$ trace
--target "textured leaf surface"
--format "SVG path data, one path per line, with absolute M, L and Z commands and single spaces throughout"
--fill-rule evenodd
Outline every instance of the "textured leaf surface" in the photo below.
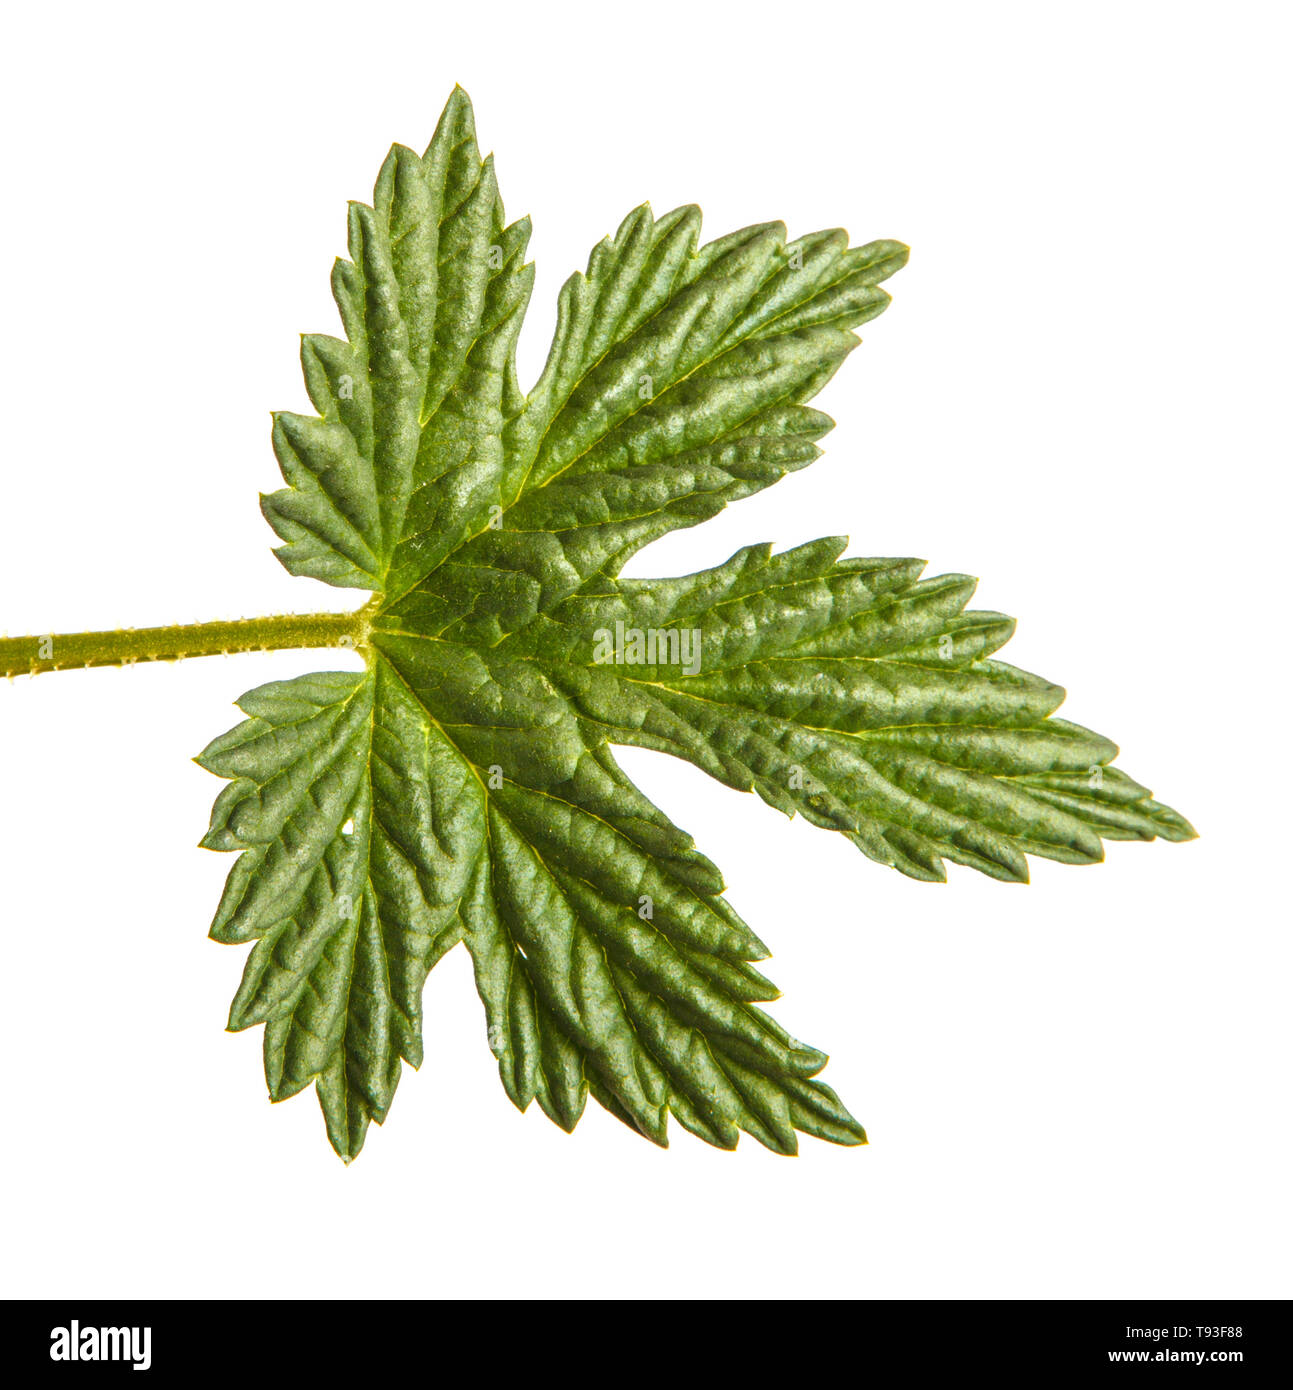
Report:
M 286 544 L 276 553 L 290 571 L 348 587 L 397 592 L 429 572 L 501 501 L 502 423 L 518 404 L 513 361 L 515 341 L 531 288 L 532 268 L 522 263 L 530 229 L 525 221 L 506 226 L 492 161 L 479 158 L 470 104 L 459 89 L 450 100 L 424 156 L 396 145 L 381 168 L 371 205 L 351 203 L 348 224 L 349 260 L 338 260 L 331 280 L 347 340 L 309 334 L 302 341 L 302 365 L 317 418 L 284 413 L 275 416 L 273 442 L 288 488 L 263 499 L 264 514 Z
M 756 791 L 771 805 L 847 835 L 868 856 L 918 878 L 942 879 L 944 857 L 1004 879 L 1027 880 L 1026 852 L 1076 864 L 1099 861 L 1105 838 L 1190 838 L 1191 827 L 1124 774 L 1107 767 L 1119 750 L 1106 738 L 1052 716 L 1065 696 L 1061 688 L 990 657 L 1012 634 L 1014 621 L 998 613 L 964 611 L 976 581 L 957 574 L 921 581 L 922 561 L 838 559 L 845 542 L 825 539 L 773 557 L 768 546 L 749 547 L 717 569 L 671 581 L 621 581 L 613 595 L 571 599 L 555 612 L 563 633 L 547 628 L 529 645 L 554 673 L 579 714 L 613 741 L 678 754 L 732 787 Z M 702 633 L 700 671 L 688 676 L 677 665 L 595 663 L 588 632 L 624 630 Z
M 348 254 L 332 275 L 346 338 L 307 335 L 301 357 L 315 416 L 277 414 L 272 438 L 287 487 L 262 500 L 289 571 L 374 593 L 363 673 L 317 673 L 244 695 L 245 720 L 198 759 L 227 782 L 204 845 L 239 852 L 211 933 L 221 942 L 253 944 L 229 1027 L 265 1026 L 265 1071 L 274 1100 L 316 1084 L 332 1145 L 348 1160 L 389 1110 L 403 1062 L 422 1062 L 421 989 L 432 965 L 461 939 L 469 949 L 504 1090 L 521 1110 L 532 1102 L 569 1131 L 592 1098 L 639 1133 L 665 1144 L 669 1116 L 712 1144 L 732 1148 L 743 1131 L 778 1152 L 794 1153 L 800 1131 L 843 1144 L 863 1142 L 863 1130 L 817 1076 L 826 1060 L 758 1008 L 778 993 L 754 965 L 769 953 L 727 902 L 717 868 L 626 778 L 610 751 L 615 743 L 667 751 L 786 812 L 846 835 L 868 856 L 916 878 L 942 879 L 947 859 L 1011 881 L 1027 878 L 1027 853 L 1079 864 L 1100 859 L 1102 839 L 1190 838 L 1190 826 L 1117 768 L 1109 740 L 1054 716 L 1064 692 L 993 657 L 1014 627 L 1001 614 L 967 611 L 975 582 L 957 574 L 925 580 L 918 560 L 841 558 L 844 541 L 824 540 L 783 553 L 749 546 L 715 569 L 673 580 L 622 580 L 624 562 L 653 539 L 703 520 L 812 461 L 831 420 L 808 405 L 889 301 L 881 283 L 905 263 L 906 248 L 887 240 L 852 248 L 840 230 L 790 240 L 775 222 L 701 244 L 699 210 L 633 211 L 561 290 L 556 334 L 541 378 L 527 395 L 516 382 L 514 347 L 531 286 L 526 222 L 506 224 L 491 159 L 481 160 L 467 97 L 455 91 L 424 156 L 397 145 L 383 166 L 370 205 L 351 205 Z
M 421 992 L 429 968 L 463 935 L 458 907 L 484 838 L 478 785 L 452 749 L 434 732 L 400 681 L 379 666 L 366 675 L 322 673 L 261 687 L 239 701 L 249 719 L 210 745 L 197 761 L 231 782 L 216 803 L 204 847 L 243 851 L 229 879 L 211 934 L 218 942 L 256 942 L 229 1015 L 232 1031 L 265 1023 L 265 1069 L 272 1099 L 290 1097 L 317 1079 L 331 1142 L 345 1158 L 359 1152 L 369 1120 L 385 1118 L 404 1059 L 416 1066 L 422 1059 Z

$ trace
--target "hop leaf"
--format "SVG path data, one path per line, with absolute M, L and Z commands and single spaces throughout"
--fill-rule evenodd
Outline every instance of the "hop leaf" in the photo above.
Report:
M 272 439 L 287 487 L 262 500 L 289 571 L 372 592 L 365 673 L 319 673 L 258 688 L 239 702 L 248 719 L 209 746 L 198 761 L 225 779 L 204 846 L 239 852 L 211 932 L 218 941 L 253 944 L 229 1027 L 265 1026 L 265 1071 L 274 1100 L 316 1084 L 332 1145 L 348 1161 L 388 1112 L 404 1061 L 421 1064 L 421 988 L 434 962 L 461 940 L 468 946 L 506 1094 L 573 1130 L 589 1096 L 643 1135 L 665 1144 L 669 1114 L 709 1143 L 732 1148 L 743 1130 L 777 1152 L 794 1153 L 799 1131 L 844 1144 L 864 1142 L 863 1130 L 817 1075 L 827 1060 L 756 1007 L 778 993 L 753 964 L 769 953 L 727 902 L 719 872 L 617 766 L 614 743 L 667 751 L 784 811 L 845 835 L 867 856 L 918 879 L 942 879 L 946 859 L 1010 881 L 1027 879 L 1027 853 L 1080 864 L 1101 859 L 1101 838 L 1189 839 L 1190 825 L 1116 768 L 1110 741 L 1055 716 L 1062 690 L 992 658 L 1014 629 L 1001 614 L 966 610 L 975 582 L 958 574 L 923 580 L 919 560 L 842 558 L 843 540 L 823 540 L 780 554 L 752 545 L 711 571 L 662 581 L 619 578 L 628 557 L 668 531 L 694 525 L 812 461 L 832 421 L 807 405 L 858 342 L 853 330 L 888 306 L 882 283 L 905 263 L 907 249 L 889 240 L 852 248 L 839 230 L 788 241 L 780 223 L 753 227 L 701 246 L 699 210 L 633 211 L 561 291 L 556 335 L 542 377 L 527 396 L 516 383 L 514 348 L 531 285 L 526 222 L 506 223 L 491 160 L 480 159 L 468 98 L 456 89 L 423 157 L 397 145 L 381 168 L 371 206 L 351 205 L 349 251 L 332 276 L 346 337 L 306 336 L 301 361 L 316 416 L 277 414 Z

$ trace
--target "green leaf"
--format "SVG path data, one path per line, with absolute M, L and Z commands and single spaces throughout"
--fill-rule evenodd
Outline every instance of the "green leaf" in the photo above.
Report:
M 923 561 L 838 559 L 844 540 L 822 540 L 773 557 L 770 546 L 748 547 L 717 569 L 671 581 L 620 581 L 613 595 L 572 598 L 554 613 L 564 633 L 547 628 L 528 646 L 553 672 L 579 715 L 612 741 L 674 753 L 739 790 L 754 790 L 771 805 L 847 835 L 867 856 L 917 878 L 943 879 L 945 858 L 1005 880 L 1027 880 L 1026 852 L 1074 864 L 1101 860 L 1101 838 L 1186 839 L 1194 834 L 1186 821 L 1151 800 L 1149 791 L 1109 766 L 1119 750 L 1108 739 L 1053 716 L 1065 696 L 1061 688 L 990 657 L 1013 634 L 1013 620 L 994 612 L 965 612 L 976 582 L 960 574 L 920 581 Z M 679 663 L 599 663 L 589 633 L 624 634 L 653 631 L 697 633 L 697 670 L 689 676 Z
M 361 673 L 321 673 L 259 688 L 239 702 L 248 718 L 198 759 L 228 782 L 203 845 L 239 852 L 211 933 L 218 941 L 253 944 L 229 1027 L 265 1026 L 265 1072 L 275 1101 L 315 1083 L 333 1146 L 348 1161 L 389 1110 L 403 1062 L 422 1062 L 421 989 L 434 962 L 462 939 L 470 951 L 504 1090 L 573 1130 L 589 1096 L 642 1135 L 665 1144 L 669 1115 L 711 1144 L 732 1148 L 743 1131 L 778 1152 L 794 1153 L 799 1131 L 844 1144 L 864 1142 L 863 1130 L 817 1076 L 826 1060 L 758 1008 L 778 993 L 754 965 L 769 952 L 727 902 L 717 868 L 625 776 L 610 751 L 614 743 L 669 752 L 784 811 L 845 835 L 869 857 L 919 879 L 942 879 L 946 859 L 1010 881 L 1027 878 L 1027 853 L 1079 864 L 1102 858 L 1102 839 L 1189 839 L 1191 826 L 1115 767 L 1109 740 L 1054 716 L 1064 692 L 993 657 L 1014 627 L 999 613 L 966 611 L 975 582 L 957 574 L 924 581 L 919 560 L 842 558 L 844 540 L 822 540 L 781 554 L 753 545 L 714 569 L 672 580 L 623 580 L 622 565 L 649 541 L 707 518 L 812 461 L 832 421 L 808 405 L 890 299 L 880 284 L 905 263 L 906 248 L 887 240 L 852 248 L 839 230 L 788 241 L 780 223 L 758 225 L 701 246 L 699 211 L 633 211 L 561 291 L 555 339 L 539 382 L 525 395 L 516 382 L 513 353 L 531 282 L 525 222 L 506 225 L 490 160 L 480 160 L 468 98 L 456 90 L 423 157 L 397 146 L 381 169 L 371 206 L 351 205 L 349 255 L 332 276 L 347 339 L 307 336 L 301 357 L 316 416 L 276 415 L 272 440 L 287 486 L 263 501 L 291 572 L 372 591 Z
M 322 673 L 260 687 L 238 702 L 249 718 L 213 743 L 197 758 L 201 766 L 231 781 L 215 805 L 205 848 L 243 851 L 229 879 L 210 935 L 223 943 L 255 942 L 229 1015 L 231 1031 L 265 1023 L 265 1069 L 272 1100 L 284 1099 L 316 1081 L 331 1140 L 347 1160 L 359 1151 L 369 1120 L 385 1118 L 404 1059 L 416 1067 L 422 1059 L 421 991 L 430 967 L 463 936 L 458 906 L 483 846 L 482 803 L 478 784 L 400 683 L 380 666 L 363 675 Z
M 352 202 L 348 222 L 349 260 L 338 260 L 331 281 L 347 340 L 308 334 L 302 341 L 302 366 L 317 418 L 285 413 L 275 415 L 273 443 L 288 488 L 262 499 L 264 514 L 285 543 L 276 553 L 289 570 L 337 585 L 381 591 L 406 588 L 428 573 L 501 501 L 502 425 L 520 403 L 514 367 L 515 342 L 532 284 L 532 268 L 523 264 L 529 222 L 506 224 L 491 160 L 479 159 L 470 104 L 460 88 L 453 93 L 424 156 L 396 145 L 381 168 L 371 206 Z

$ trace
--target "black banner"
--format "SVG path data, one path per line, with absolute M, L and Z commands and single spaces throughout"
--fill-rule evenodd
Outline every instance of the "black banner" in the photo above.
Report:
M 467 1356 L 480 1339 L 458 1321 L 441 1327 L 433 1304 L 360 1302 L 71 1301 L 10 1301 L 3 1310 L 8 1367 L 24 1376 L 84 1382 L 103 1376 L 246 1373 L 328 1374 L 381 1370 L 392 1351 L 403 1357 L 406 1348 L 390 1344 L 404 1324 L 415 1342 L 424 1343 L 428 1331 Z M 1288 1362 L 1289 1303 L 1219 1301 L 877 1302 L 858 1304 L 835 1343 L 864 1373 L 869 1356 L 895 1358 L 911 1371 L 972 1368 L 978 1373 L 1108 1370 L 1114 1376 L 1133 1377 L 1146 1367 L 1191 1366 L 1225 1378 L 1256 1368 L 1269 1372 Z M 505 1336 L 489 1343 L 488 1370 L 496 1373 L 499 1348 L 509 1345 L 530 1360 L 541 1359 L 552 1310 L 535 1304 L 536 1340 L 517 1337 L 521 1305 L 508 1304 Z M 785 1328 L 774 1340 L 783 1344 L 794 1336 Z M 832 1313 L 818 1309 L 809 1315 L 827 1321 Z

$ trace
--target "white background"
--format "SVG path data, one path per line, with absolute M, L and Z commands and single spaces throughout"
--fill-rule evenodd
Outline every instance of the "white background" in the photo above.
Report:
M 883 317 L 818 402 L 839 421 L 821 463 L 638 558 L 633 571 L 677 573 L 720 561 L 743 543 L 849 532 L 854 554 L 911 554 L 984 577 L 976 603 L 1021 619 L 1007 658 L 1068 685 L 1067 716 L 1117 737 L 1126 769 L 1196 821 L 1192 845 L 1111 844 L 1105 865 L 1078 870 L 1035 860 L 1032 886 L 1011 888 L 952 867 L 947 886 L 920 885 L 869 863 L 847 844 L 658 756 L 625 754 L 627 767 L 724 868 L 733 901 L 773 950 L 779 1020 L 833 1055 L 824 1075 L 869 1128 L 871 1147 L 846 1151 L 806 1139 L 799 1159 L 713 1151 L 680 1130 L 661 1152 L 591 1104 L 573 1138 L 504 1098 L 463 950 L 440 963 L 427 986 L 427 1059 L 349 1170 L 331 1154 L 312 1095 L 270 1107 L 261 1077 L 260 1034 L 221 1031 L 244 955 L 204 937 L 230 858 L 195 849 L 219 783 L 188 760 L 238 717 L 230 702 L 250 686 L 310 669 L 316 655 L 287 653 L 27 678 L 0 687 L 3 1293 L 20 1296 L 1289 1296 L 1288 531 L 1290 235 L 1285 11 L 1256 5 L 505 5 L 28 6 L 7 16 L 0 98 L 3 277 L 0 628 L 14 635 L 349 606 L 355 597 L 282 572 L 255 497 L 277 486 L 268 410 L 304 407 L 296 334 L 336 330 L 327 272 L 344 245 L 345 199 L 364 198 L 392 140 L 423 148 L 454 81 L 468 88 L 511 215 L 532 214 L 538 282 L 520 356 L 527 383 L 542 364 L 559 284 L 637 203 L 701 202 L 711 237 L 765 218 L 906 240 L 914 251 Z

